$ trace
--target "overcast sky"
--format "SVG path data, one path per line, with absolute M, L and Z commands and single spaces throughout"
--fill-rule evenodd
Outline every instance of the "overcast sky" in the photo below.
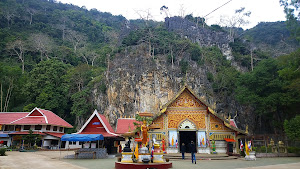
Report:
M 184 14 L 193 14 L 193 16 L 200 16 L 202 17 L 208 14 L 212 11 L 225 3 L 230 0 L 59 0 L 60 2 L 65 3 L 70 3 L 81 7 L 84 6 L 88 9 L 95 8 L 102 12 L 109 12 L 114 15 L 122 15 L 128 19 L 136 19 L 140 18 L 137 12 L 145 16 L 142 11 L 148 11 L 151 13 L 153 20 L 161 21 L 164 20 L 165 14 L 163 13 L 161 14 L 160 8 L 164 5 L 168 8 L 171 16 L 176 16 L 180 15 L 180 12 L 184 11 Z M 206 21 L 209 25 L 214 24 L 219 24 L 220 18 L 225 16 L 230 17 L 233 15 L 236 9 L 240 9 L 241 7 L 245 7 L 245 11 L 251 11 L 252 13 L 248 20 L 251 22 L 247 25 L 242 28 L 250 28 L 255 26 L 260 22 L 266 22 L 281 21 L 285 20 L 285 16 L 283 11 L 283 7 L 281 7 L 278 0 L 232 0 L 232 1 L 206 17 Z

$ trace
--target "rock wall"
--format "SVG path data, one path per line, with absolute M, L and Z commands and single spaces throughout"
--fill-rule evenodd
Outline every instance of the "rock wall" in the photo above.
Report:
M 165 18 L 165 26 L 166 27 L 168 31 L 173 31 L 180 34 L 181 36 L 189 39 L 193 42 L 196 43 L 196 42 L 201 46 L 206 46 L 204 47 L 212 46 L 216 46 L 220 48 L 224 56 L 225 55 L 227 59 L 228 60 L 232 60 L 232 57 L 233 58 L 231 49 L 229 45 L 229 43 L 234 41 L 235 40 L 231 37 L 230 37 L 228 33 L 224 32 L 217 32 L 212 30 L 205 27 L 200 26 L 195 23 L 183 18 L 179 17 L 173 17 L 169 18 Z
M 123 52 L 117 54 L 110 63 L 106 72 L 106 83 L 107 89 L 106 93 L 101 93 L 96 87 L 94 91 L 94 103 L 99 111 L 107 116 L 111 125 L 115 128 L 118 117 L 134 117 L 137 112 L 150 112 L 158 115 L 161 106 L 167 103 L 179 90 L 185 83 L 194 90 L 196 94 L 208 103 L 210 107 L 226 116 L 236 117 L 237 125 L 243 124 L 244 129 L 247 122 L 245 116 L 250 116 L 248 111 L 244 112 L 245 108 L 238 104 L 232 96 L 228 96 L 224 102 L 224 98 L 220 99 L 217 94 L 213 92 L 212 85 L 207 79 L 206 72 L 215 72 L 213 67 L 206 65 L 200 66 L 189 58 L 189 54 L 183 54 L 182 58 L 178 58 L 173 66 L 167 61 L 167 56 L 162 55 L 148 56 L 148 47 L 145 43 L 140 45 L 127 47 Z M 194 23 L 179 17 L 173 17 L 171 18 L 166 18 L 166 28 L 170 31 L 175 31 L 185 37 L 188 38 L 202 46 L 218 46 L 230 61 L 232 57 L 229 42 L 234 41 L 225 32 L 215 32 L 209 29 L 196 27 Z M 187 74 L 182 73 L 179 63 L 183 58 L 188 61 L 189 67 Z
M 120 53 L 116 56 L 109 66 L 109 69 L 106 73 L 107 92 L 104 94 L 94 89 L 94 102 L 100 112 L 106 115 L 109 120 L 111 125 L 115 126 L 118 118 L 123 117 L 134 117 L 137 112 L 150 112 L 156 115 L 158 114 L 161 106 L 165 104 L 175 95 L 176 95 L 180 88 L 185 84 L 192 88 L 201 99 L 205 100 L 211 107 L 227 115 L 231 113 L 233 117 L 237 109 L 241 109 L 232 98 L 228 98 L 228 103 L 221 103 L 213 93 L 211 85 L 207 79 L 206 74 L 211 68 L 204 65 L 200 66 L 189 58 L 188 60 L 190 67 L 186 74 L 182 73 L 178 61 L 172 68 L 171 64 L 167 62 L 167 57 L 163 55 L 157 55 L 155 58 L 147 56 L 147 45 L 138 45 L 140 46 L 129 47 L 131 48 L 125 51 L 132 51 L 127 53 L 126 52 Z

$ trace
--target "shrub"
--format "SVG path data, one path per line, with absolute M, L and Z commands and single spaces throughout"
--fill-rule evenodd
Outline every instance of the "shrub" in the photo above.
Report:
M 300 154 L 300 147 L 287 147 L 288 154 L 289 153 L 293 153 Z
M 5 155 L 6 151 L 6 148 L 1 148 L 0 151 L 0 156 L 6 156 L 6 153 Z
M 214 82 L 214 77 L 212 73 L 211 72 L 207 72 L 206 75 L 209 82 Z
M 181 60 L 180 63 L 181 68 L 181 72 L 185 74 L 187 72 L 188 68 L 188 66 L 189 66 L 187 61 L 183 60 Z

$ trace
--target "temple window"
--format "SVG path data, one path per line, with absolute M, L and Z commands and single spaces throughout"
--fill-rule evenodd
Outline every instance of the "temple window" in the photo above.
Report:
M 57 131 L 57 126 L 54 126 L 53 129 L 53 131 Z

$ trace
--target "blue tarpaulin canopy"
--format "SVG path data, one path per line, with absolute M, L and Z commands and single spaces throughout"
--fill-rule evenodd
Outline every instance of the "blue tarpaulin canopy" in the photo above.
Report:
M 0 137 L 6 138 L 4 137 L 9 137 L 9 135 L 7 134 L 0 134 Z
M 62 136 L 61 141 L 89 141 L 104 140 L 104 138 L 102 134 L 66 134 Z

